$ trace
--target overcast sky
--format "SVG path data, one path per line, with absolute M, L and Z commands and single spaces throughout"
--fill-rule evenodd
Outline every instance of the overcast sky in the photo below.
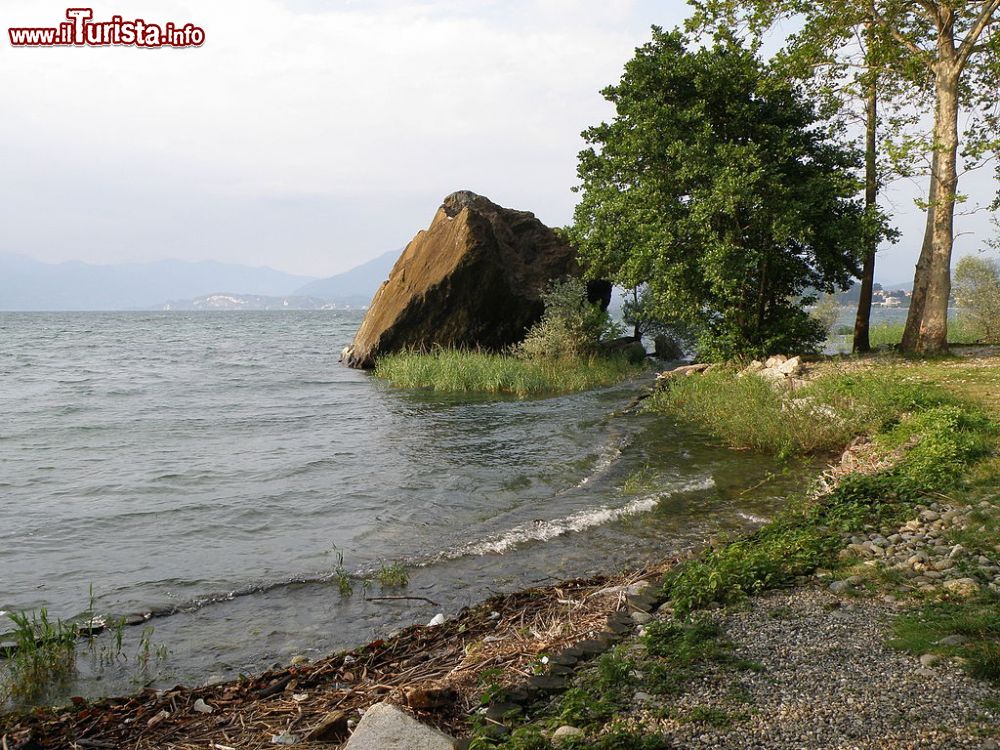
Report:
M 94 4 L 95 21 L 116 15 L 154 22 L 192 22 L 206 29 L 206 44 L 196 49 L 76 48 L 11 48 L 6 38 L 7 26 L 52 26 L 65 19 L 66 0 L 0 0 L 0 21 L 5 39 L 0 44 L 0 249 L 52 262 L 73 259 L 102 263 L 170 258 L 236 262 L 319 276 L 334 274 L 403 244 L 428 223 L 443 196 L 457 189 L 472 189 L 504 205 L 533 211 L 546 223 L 559 226 L 571 220 L 579 131 L 611 115 L 598 90 L 619 78 L 623 64 L 648 37 L 651 23 L 672 28 L 688 11 L 683 0 L 217 0 L 111 1 Z M 911 200 L 920 187 L 903 183 L 890 194 L 905 239 L 881 257 L 879 279 L 892 282 L 910 279 L 923 224 Z M 983 215 L 962 221 L 959 253 L 979 249 L 989 225 Z M 986 169 L 963 185 L 974 197 L 986 201 L 993 184 Z

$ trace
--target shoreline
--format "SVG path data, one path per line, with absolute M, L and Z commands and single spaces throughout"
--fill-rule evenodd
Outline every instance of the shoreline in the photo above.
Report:
M 651 629 L 683 623 L 655 584 L 682 560 L 675 558 L 627 575 L 581 579 L 494 596 L 435 627 L 411 626 L 393 637 L 308 663 L 203 688 L 155 691 L 0 719 L 0 729 L 9 750 L 66 747 L 95 748 L 127 746 L 138 748 L 265 748 L 294 738 L 296 747 L 338 748 L 365 707 L 384 700 L 403 706 L 424 722 L 460 736 L 492 737 L 495 742 L 544 718 L 564 690 L 589 679 L 589 660 L 612 649 L 611 659 L 641 648 Z M 884 623 L 865 637 L 883 643 L 889 616 L 917 610 L 941 591 L 946 602 L 966 598 L 944 580 L 964 581 L 937 569 L 938 556 L 913 561 L 925 539 L 941 537 L 954 518 L 967 518 L 974 508 L 959 513 L 955 507 L 917 505 L 917 516 L 896 527 L 874 527 L 860 535 L 842 534 L 837 570 L 818 568 L 732 604 L 713 602 L 701 608 L 706 617 L 734 627 L 733 643 L 753 649 L 756 635 L 779 614 L 760 619 L 754 612 L 797 610 L 808 634 L 835 630 L 848 621 L 862 630 L 875 620 Z M 884 745 L 858 745 L 862 747 L 961 747 L 995 750 L 989 722 L 1000 722 L 1000 694 L 997 689 L 947 676 L 963 663 L 951 659 L 892 651 L 892 667 L 954 692 L 961 700 L 978 694 L 986 703 L 969 708 L 988 718 L 983 734 L 955 745 L 955 735 L 911 745 L 901 736 Z M 627 719 L 648 730 L 650 721 L 688 747 L 742 747 L 710 702 L 722 699 L 711 691 L 687 708 L 702 718 L 692 720 L 648 712 L 658 704 L 640 684 L 628 704 Z M 833 480 L 869 466 L 874 473 L 887 467 L 866 454 L 870 441 L 855 441 L 818 484 L 829 490 Z M 787 670 L 792 692 L 801 689 L 804 664 L 794 649 L 764 669 Z M 777 730 L 765 714 L 748 714 L 763 735 Z M 849 669 L 852 661 L 833 657 L 829 670 Z M 902 584 L 889 573 L 903 565 L 910 566 Z M 782 640 L 792 632 L 779 623 L 770 637 Z M 997 563 L 992 559 L 980 566 L 990 575 Z M 800 719 L 812 720 L 805 701 Z M 872 693 L 863 707 L 883 699 Z M 983 502 L 1000 513 L 1000 503 Z M 916 690 L 920 680 L 905 683 Z M 722 670 L 720 680 L 733 677 Z
M 476 674 L 502 666 L 507 675 L 528 675 L 541 656 L 585 640 L 595 642 L 587 656 L 596 656 L 618 641 L 624 632 L 607 631 L 610 622 L 619 623 L 616 613 L 629 609 L 627 590 L 639 582 L 660 576 L 676 559 L 655 567 L 622 575 L 573 580 L 491 597 L 436 626 L 414 625 L 391 637 L 307 663 L 261 673 L 249 679 L 223 682 L 198 688 L 177 687 L 166 691 L 147 689 L 136 694 L 74 704 L 62 709 L 36 709 L 0 716 L 0 735 L 6 739 L 8 749 L 81 747 L 202 748 L 210 741 L 218 747 L 266 747 L 282 732 L 316 729 L 333 711 L 352 712 L 386 699 L 398 702 L 441 730 L 463 729 L 482 689 Z M 200 699 L 214 710 L 203 714 L 193 707 Z M 330 747 L 331 741 L 318 739 L 303 746 Z M 226 711 L 226 720 L 214 717 L 215 710 Z

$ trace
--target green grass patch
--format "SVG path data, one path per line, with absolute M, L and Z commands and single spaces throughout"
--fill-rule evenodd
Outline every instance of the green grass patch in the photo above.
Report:
M 887 346 L 896 346 L 901 342 L 906 321 L 883 321 L 870 326 L 870 342 L 872 347 Z M 960 314 L 949 319 L 948 328 L 948 342 L 954 344 L 972 344 L 977 342 L 982 334 L 973 322 Z
M 897 406 L 907 404 L 917 410 L 900 419 L 887 409 L 874 419 L 885 431 L 877 438 L 883 451 L 906 449 L 893 467 L 873 475 L 853 474 L 844 478 L 836 489 L 814 501 L 804 500 L 793 502 L 771 522 L 748 537 L 718 544 L 701 555 L 670 570 L 664 580 L 664 592 L 673 601 L 675 611 L 683 614 L 714 601 L 728 603 L 785 584 L 820 567 L 833 564 L 846 532 L 870 526 L 902 522 L 925 495 L 947 491 L 959 485 L 972 466 L 995 447 L 995 425 L 976 407 L 934 403 L 941 400 L 925 393 L 918 399 L 915 394 L 896 400 Z
M 675 378 L 650 400 L 647 408 L 702 427 L 731 447 L 773 453 L 783 457 L 841 450 L 856 435 L 878 432 L 895 423 L 903 413 L 933 406 L 955 403 L 956 399 L 940 388 L 900 378 L 891 367 L 877 372 L 836 373 L 823 376 L 792 393 L 775 387 L 763 378 L 755 376 L 739 376 L 735 370 L 716 370 L 699 377 Z
M 932 602 L 899 616 L 894 623 L 894 636 L 889 645 L 916 655 L 932 653 L 947 657 L 962 657 L 965 669 L 974 677 L 1000 685 L 1000 596 L 988 593 L 967 601 L 944 601 Z M 947 639 L 955 635 L 962 639 L 959 644 Z
M 551 359 L 547 358 L 529 359 L 511 355 L 461 350 L 442 349 L 427 353 L 401 353 L 384 356 L 378 360 L 374 375 L 385 379 L 396 387 L 427 389 L 443 392 L 464 392 L 529 396 L 580 391 L 614 384 L 648 371 L 649 367 L 646 363 L 635 364 L 623 358 L 603 357 Z

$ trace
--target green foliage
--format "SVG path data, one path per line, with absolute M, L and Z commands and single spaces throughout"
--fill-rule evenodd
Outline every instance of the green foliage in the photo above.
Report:
M 957 656 L 965 659 L 965 668 L 972 676 L 1000 685 L 1000 596 L 988 592 L 973 600 L 932 602 L 900 615 L 894 623 L 894 637 L 890 642 L 891 646 L 916 655 L 935 653 L 946 657 Z M 953 635 L 963 636 L 965 641 L 950 645 L 942 644 L 941 640 Z
M 559 718 L 562 722 L 584 727 L 608 721 L 626 707 L 628 699 L 625 688 L 633 682 L 634 663 L 620 654 L 618 650 L 614 650 L 599 657 L 593 670 L 588 671 L 588 679 L 579 681 L 578 685 L 567 691 L 560 702 Z
M 674 602 L 675 612 L 684 613 L 713 601 L 728 602 L 786 583 L 826 563 L 841 546 L 843 532 L 900 519 L 925 493 L 946 491 L 968 473 L 970 465 L 990 452 L 995 444 L 996 426 L 975 408 L 961 403 L 935 388 L 902 379 L 890 371 L 874 375 L 835 374 L 821 378 L 795 393 L 795 398 L 810 397 L 815 408 L 829 410 L 821 421 L 842 425 L 826 435 L 825 440 L 841 439 L 841 445 L 854 433 L 883 433 L 877 439 L 882 452 L 901 451 L 893 467 L 873 475 L 854 474 L 844 478 L 835 490 L 815 502 L 793 505 L 751 536 L 714 547 L 698 558 L 671 569 L 664 580 L 664 592 Z M 737 377 L 731 373 L 711 373 L 703 377 L 674 380 L 663 398 L 669 409 L 695 418 L 732 443 L 752 439 L 755 446 L 794 450 L 817 444 L 814 436 L 804 442 L 798 429 L 782 432 L 742 424 L 749 418 L 766 424 L 787 414 L 782 397 L 765 383 L 766 392 L 744 382 L 759 378 Z M 727 409 L 740 415 L 738 419 L 725 415 Z
M 946 405 L 927 409 L 910 416 L 883 437 L 883 442 L 892 448 L 910 444 L 904 458 L 896 469 L 902 478 L 930 490 L 942 490 L 948 488 L 963 475 L 971 462 L 989 453 L 993 446 L 994 425 L 984 415 L 957 405 Z
M 347 597 L 353 595 L 353 582 L 352 578 L 344 565 L 344 556 L 343 551 L 339 550 L 334 547 L 334 551 L 337 557 L 337 564 L 332 577 L 338 588 L 339 592 L 342 597 Z
M 450 392 L 507 393 L 522 397 L 578 391 L 615 384 L 646 371 L 646 364 L 634 364 L 621 357 L 595 357 L 576 359 L 527 359 L 512 355 L 443 349 L 428 353 L 408 352 L 384 356 L 378 360 L 374 375 L 385 379 L 395 386 L 405 388 L 427 388 L 435 391 Z
M 733 42 L 688 52 L 680 35 L 654 29 L 653 37 L 626 66 L 621 82 L 602 93 L 616 108 L 615 120 L 590 128 L 583 135 L 591 147 L 580 153 L 578 172 L 583 185 L 572 232 L 589 273 L 632 288 L 647 284 L 651 307 L 662 320 L 681 320 L 699 328 L 699 356 L 716 359 L 810 348 L 824 339 L 822 327 L 803 310 L 812 288 L 827 293 L 847 286 L 867 231 L 853 170 L 857 155 L 836 144 L 815 109 L 793 86 Z
M 648 285 L 644 284 L 639 287 L 628 291 L 624 297 L 622 305 L 622 319 L 626 326 L 632 328 L 633 334 L 636 338 L 664 335 L 686 347 L 693 345 L 696 334 L 691 325 L 674 315 L 666 316 L 663 310 L 658 309 Z
M 614 724 L 597 736 L 576 738 L 568 738 L 558 744 L 559 750 L 672 750 L 673 746 L 660 736 Z M 484 738 L 476 738 L 470 746 L 471 750 L 495 749 L 500 750 L 552 750 L 557 746 L 543 734 L 541 727 L 527 726 L 515 729 L 506 740 L 492 740 Z
M 959 305 L 965 309 L 971 326 L 982 340 L 987 343 L 1000 343 L 1000 263 L 985 258 L 966 256 L 961 259 L 955 268 L 953 287 L 953 293 Z
M 406 568 L 402 563 L 396 562 L 389 564 L 383 562 L 374 576 L 382 588 L 396 588 L 405 587 L 409 582 L 409 574 Z
M 731 542 L 710 550 L 696 560 L 690 561 L 671 569 L 664 580 L 664 590 L 673 602 L 675 612 L 685 613 L 714 601 L 729 603 L 764 590 L 786 584 L 797 576 L 806 574 L 831 557 L 839 545 L 840 538 L 801 522 L 795 523 L 771 523 L 749 538 Z
M 16 650 L 10 659 L 0 665 L 0 707 L 8 701 L 29 702 L 43 695 L 51 686 L 67 679 L 75 673 L 76 663 L 77 628 L 70 623 L 50 619 L 45 608 L 37 612 L 8 613 L 7 617 L 12 621 L 15 627 L 13 633 Z
M 575 359 L 588 358 L 597 354 L 599 342 L 621 336 L 621 330 L 600 306 L 588 302 L 586 283 L 580 278 L 568 277 L 551 283 L 543 295 L 545 310 L 541 320 L 528 331 L 524 340 L 515 349 L 516 354 L 529 359 Z

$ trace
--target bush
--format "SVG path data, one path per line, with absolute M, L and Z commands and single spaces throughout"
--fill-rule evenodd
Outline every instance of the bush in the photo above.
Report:
M 971 462 L 991 452 L 995 428 L 985 416 L 958 405 L 947 405 L 931 408 L 912 415 L 884 436 L 883 442 L 894 448 L 912 442 L 898 468 L 901 476 L 913 482 L 918 482 L 928 490 L 946 490 L 960 477 Z
M 578 278 L 569 277 L 551 283 L 543 296 L 545 311 L 541 320 L 529 330 L 523 342 L 514 349 L 517 354 L 530 359 L 569 359 L 590 357 L 596 354 L 601 341 L 621 336 L 622 329 L 611 321 L 606 311 L 588 301 L 585 281 Z

